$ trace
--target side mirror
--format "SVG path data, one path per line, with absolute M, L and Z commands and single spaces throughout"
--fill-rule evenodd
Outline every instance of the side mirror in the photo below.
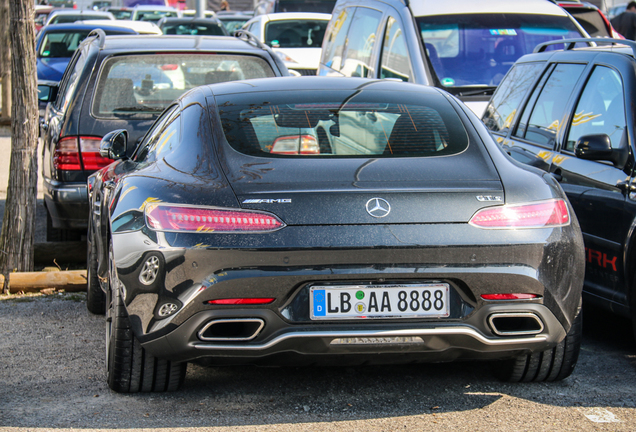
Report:
M 616 148 L 612 148 L 610 136 L 604 134 L 593 134 L 580 137 L 576 142 L 574 151 L 577 157 L 584 160 L 607 161 L 611 162 L 618 167 L 623 167 L 627 160 L 628 152 L 627 147 Z
M 38 81 L 38 100 L 41 102 L 53 102 L 56 100 L 59 86 L 59 82 L 47 81 Z
M 127 151 L 128 133 L 124 128 L 107 133 L 102 139 L 100 145 L 100 154 L 102 157 L 111 159 L 118 160 L 126 158 Z

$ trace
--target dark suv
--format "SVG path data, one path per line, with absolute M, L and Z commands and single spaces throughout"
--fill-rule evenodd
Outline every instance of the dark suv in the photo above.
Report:
M 88 218 L 87 178 L 90 174 L 113 162 L 99 155 L 99 145 L 103 135 L 115 129 L 127 129 L 131 143 L 138 142 L 156 118 L 174 99 L 195 86 L 233 80 L 289 75 L 281 60 L 270 49 L 245 35 L 241 39 L 227 36 L 211 37 L 186 36 L 108 37 L 101 31 L 96 31 L 79 46 L 61 81 L 55 99 L 55 87 L 49 94 L 54 101 L 47 106 L 42 132 L 44 195 L 47 212 L 47 240 L 78 240 L 86 233 Z
M 636 321 L 636 221 L 635 136 L 636 108 L 632 102 L 636 89 L 636 42 L 608 39 L 591 39 L 597 43 L 626 44 L 630 46 L 572 49 L 575 40 L 563 51 L 544 52 L 548 44 L 539 45 L 534 52 L 519 59 L 498 87 L 482 119 L 500 144 L 514 159 L 549 172 L 558 180 L 566 193 L 580 222 L 586 246 L 586 267 L 584 298 L 596 304 Z

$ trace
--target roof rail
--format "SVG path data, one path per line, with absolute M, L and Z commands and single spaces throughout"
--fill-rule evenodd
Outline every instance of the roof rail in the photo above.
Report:
M 233 35 L 238 38 L 247 42 L 259 48 L 267 50 L 268 46 L 264 44 L 254 35 L 246 30 L 239 30 L 235 31 Z
M 87 38 L 92 36 L 96 36 L 99 41 L 99 47 L 100 49 L 104 47 L 105 43 L 106 34 L 103 29 L 99 28 L 95 28 L 88 34 Z
M 632 50 L 635 57 L 636 57 L 636 42 L 630 40 L 624 39 L 600 38 L 577 38 L 573 39 L 569 39 L 555 40 L 539 44 L 534 48 L 533 53 L 537 53 L 544 52 L 548 46 L 558 44 L 566 44 L 565 50 L 571 50 L 575 47 L 576 43 L 590 43 L 601 44 L 624 45 L 629 46 Z

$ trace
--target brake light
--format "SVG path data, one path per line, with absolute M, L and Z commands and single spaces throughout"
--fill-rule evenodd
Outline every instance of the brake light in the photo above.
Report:
M 254 305 L 269 304 L 273 302 L 276 298 L 231 298 L 227 299 L 223 299 L 211 300 L 207 302 L 208 304 L 225 305 Z
M 320 154 L 320 149 L 315 137 L 308 135 L 295 135 L 293 136 L 278 137 L 274 142 L 270 153 L 275 154 L 293 155 L 298 154 Z
M 570 223 L 569 213 L 567 203 L 561 199 L 552 200 L 529 204 L 509 205 L 485 208 L 476 212 L 469 222 L 472 225 L 480 228 L 493 229 L 520 228 L 539 228 L 565 226 Z
M 278 230 L 286 225 L 274 215 L 263 212 L 228 209 L 207 208 L 166 204 L 151 204 L 146 207 L 146 222 L 151 229 L 162 231 L 197 232 L 264 232 Z
M 505 294 L 481 294 L 482 299 L 487 300 L 521 300 L 534 299 L 540 297 L 535 294 L 513 293 L 507 293 Z
M 177 64 L 165 64 L 160 67 L 160 68 L 165 71 L 172 71 L 177 70 L 178 66 Z
M 62 138 L 57 142 L 53 157 L 53 163 L 55 168 L 59 170 L 72 171 L 82 171 L 82 164 L 84 169 L 90 171 L 96 171 L 110 164 L 113 160 L 100 156 L 99 149 L 102 138 L 96 137 L 81 137 L 71 136 Z

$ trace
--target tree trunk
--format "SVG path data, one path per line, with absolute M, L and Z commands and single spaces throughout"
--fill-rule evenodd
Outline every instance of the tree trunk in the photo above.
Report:
M 11 55 L 10 34 L 9 29 L 10 25 L 9 0 L 0 0 L 0 76 L 2 84 L 2 90 L 0 96 L 0 101 L 2 108 L 2 114 L 0 117 L 7 118 L 11 116 L 12 109 L 11 98 Z
M 10 27 L 12 54 L 12 80 L 11 84 L 13 105 L 12 110 L 12 140 L 9 181 L 7 191 L 7 198 L 0 239 L 0 271 L 4 276 L 3 290 L 8 291 L 10 282 L 9 271 L 32 271 L 34 258 L 35 219 L 37 190 L 37 162 L 38 128 L 37 86 L 34 25 L 33 21 L 34 11 L 33 0 L 10 0 Z

